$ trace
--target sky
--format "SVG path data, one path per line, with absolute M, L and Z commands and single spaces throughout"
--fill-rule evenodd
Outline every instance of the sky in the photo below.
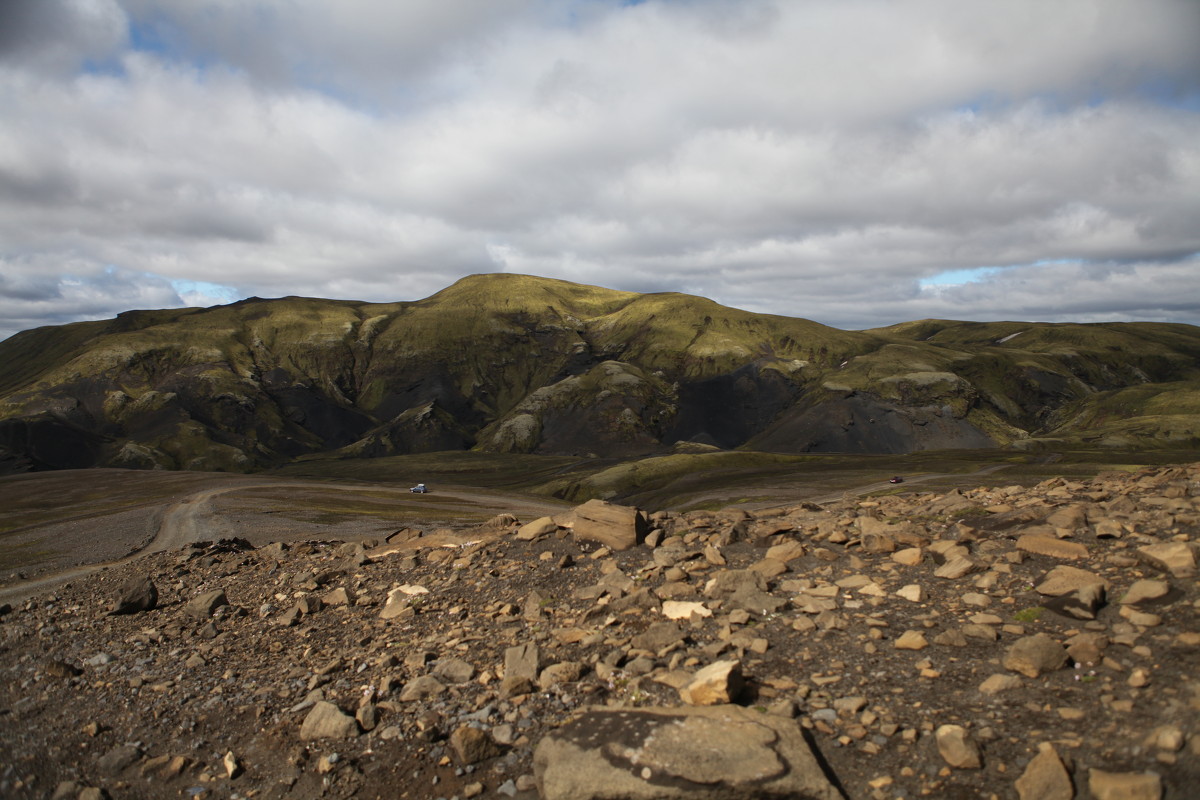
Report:
M 1200 2 L 1191 0 L 644 0 L 0 0 L 0 338 L 31 327 L 112 316 L 128 309 L 218 305 L 243 298 L 297 295 L 385 302 L 423 298 L 472 273 L 529 273 L 635 292 L 676 291 L 708 297 L 726 305 L 858 330 L 922 318 L 1093 322 L 1147 320 L 1200 324 Z

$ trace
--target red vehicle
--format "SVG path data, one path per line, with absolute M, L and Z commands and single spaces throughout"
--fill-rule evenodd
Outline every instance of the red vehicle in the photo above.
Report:
M 895 476 L 889 479 L 889 483 L 898 484 L 903 482 L 903 478 L 899 476 Z

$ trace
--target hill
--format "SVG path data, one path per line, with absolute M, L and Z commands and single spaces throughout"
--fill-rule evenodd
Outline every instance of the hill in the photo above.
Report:
M 5 471 L 103 466 L 253 471 L 316 455 L 356 458 L 448 450 L 626 457 L 666 453 L 680 442 L 785 453 L 904 453 L 934 449 L 1046 446 L 1057 441 L 1119 447 L 1195 447 L 1200 434 L 1200 327 L 1174 324 L 1111 324 L 981 323 L 928 320 L 859 332 L 837 330 L 805 319 L 749 313 L 683 294 L 638 294 L 521 275 L 473 275 L 424 300 L 396 303 L 366 303 L 305 298 L 251 299 L 213 308 L 125 312 L 113 320 L 38 328 L 0 342 L 0 466 Z

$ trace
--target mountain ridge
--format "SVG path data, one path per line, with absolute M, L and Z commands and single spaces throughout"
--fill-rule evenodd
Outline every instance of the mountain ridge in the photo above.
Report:
M 1200 439 L 1200 327 L 1171 323 L 1051 323 L 921 320 L 862 331 L 843 331 L 801 318 L 756 314 L 680 293 L 641 294 L 525 275 L 471 275 L 422 300 L 379 303 L 295 297 L 245 300 L 211 308 L 128 311 L 111 320 L 32 329 L 0 343 L 0 457 L 10 470 L 97 466 L 252 471 L 316 453 L 357 457 L 456 449 L 627 457 L 665 452 L 680 441 L 781 452 L 902 452 L 963 447 L 1036 446 L 1047 438 L 1121 446 L 1194 446 Z

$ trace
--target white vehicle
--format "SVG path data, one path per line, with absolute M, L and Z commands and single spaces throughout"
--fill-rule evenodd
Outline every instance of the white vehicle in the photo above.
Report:
M 410 488 L 410 492 L 417 493 L 427 493 L 428 489 L 424 483 L 420 483 Z

